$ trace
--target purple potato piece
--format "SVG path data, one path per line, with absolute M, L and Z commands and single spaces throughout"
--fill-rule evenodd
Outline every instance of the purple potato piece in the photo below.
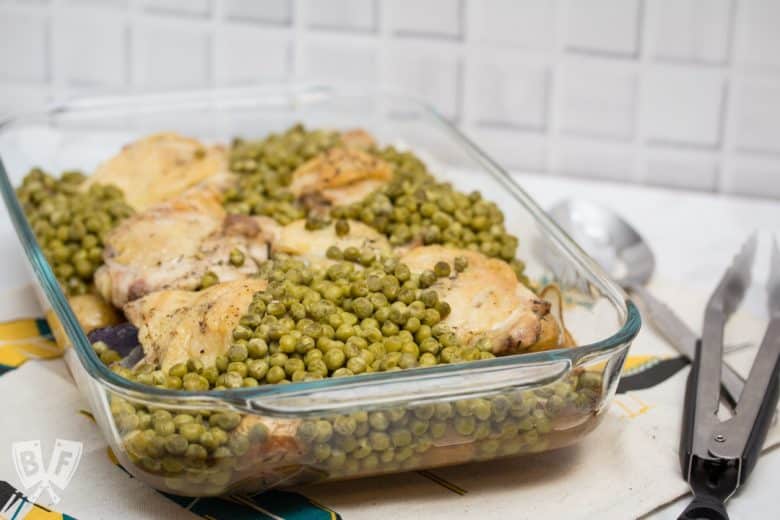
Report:
M 121 324 L 95 329 L 87 334 L 87 336 L 91 343 L 102 341 L 112 349 L 116 351 L 123 357 L 127 356 L 135 347 L 139 345 L 138 334 L 138 329 L 132 324 L 127 322 Z

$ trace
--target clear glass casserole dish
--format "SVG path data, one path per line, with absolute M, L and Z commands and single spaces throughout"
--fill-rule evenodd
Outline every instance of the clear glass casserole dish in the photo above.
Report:
M 614 393 L 627 351 L 640 326 L 639 313 L 622 292 L 505 172 L 436 112 L 411 98 L 375 91 L 352 92 L 324 87 L 287 86 L 262 88 L 199 91 L 78 100 L 4 121 L 0 127 L 0 188 L 33 272 L 42 306 L 60 319 L 72 348 L 66 349 L 66 361 L 114 453 L 127 470 L 156 489 L 183 495 L 200 496 L 255 491 L 298 483 L 427 468 L 552 449 L 574 443 L 597 426 Z M 381 142 L 411 148 L 427 162 L 434 174 L 463 190 L 479 189 L 504 211 L 508 231 L 521 238 L 517 256 L 526 262 L 529 277 L 559 286 L 566 326 L 580 346 L 472 362 L 289 384 L 204 392 L 182 392 L 143 385 L 121 378 L 101 363 L 81 328 L 40 248 L 13 189 L 34 165 L 53 172 L 76 168 L 88 172 L 126 143 L 151 132 L 174 131 L 210 142 L 228 142 L 235 136 L 257 137 L 297 124 L 338 129 L 365 128 Z M 187 443 L 166 443 L 166 427 L 172 422 Z M 206 422 L 186 427 L 194 416 Z

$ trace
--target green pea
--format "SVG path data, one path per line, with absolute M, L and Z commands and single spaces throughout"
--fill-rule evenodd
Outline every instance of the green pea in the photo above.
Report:
M 487 400 L 481 399 L 474 399 L 470 404 L 474 416 L 478 419 L 484 421 L 490 418 L 492 413 L 492 409 L 491 404 Z
M 268 371 L 266 375 L 266 381 L 272 384 L 276 384 L 284 380 L 286 376 L 284 369 L 280 366 L 272 366 Z
M 197 442 L 204 431 L 203 425 L 194 422 L 181 425 L 178 430 L 180 435 L 189 442 Z
M 229 362 L 226 375 L 232 373 L 236 374 L 242 378 L 246 377 L 248 371 L 247 364 L 243 362 Z
M 360 357 L 354 357 L 349 359 L 347 363 L 347 368 L 354 374 L 359 374 L 365 372 L 367 368 L 367 364 L 366 360 Z
M 374 430 L 385 431 L 389 426 L 389 420 L 387 416 L 384 412 L 378 411 L 369 413 L 368 417 L 368 421 L 371 426 Z
M 359 460 L 364 458 L 371 454 L 372 450 L 371 446 L 369 442 L 365 437 L 362 437 L 357 440 L 355 448 L 350 452 L 353 458 Z
M 211 271 L 209 271 L 203 275 L 200 282 L 200 289 L 206 289 L 210 287 L 219 283 L 219 279 L 217 275 Z
M 249 441 L 247 437 L 242 435 L 237 436 L 233 435 L 228 441 L 228 447 L 233 455 L 239 457 L 244 455 L 248 452 L 249 448 Z
M 266 442 L 269 436 L 269 431 L 267 426 L 263 423 L 254 423 L 250 429 L 248 435 L 250 441 L 255 444 L 262 444 Z
M 345 236 L 349 234 L 350 228 L 349 224 L 345 219 L 340 219 L 336 221 L 334 227 L 337 235 L 341 237 Z
M 564 398 L 558 395 L 552 395 L 547 401 L 545 407 L 547 414 L 551 417 L 558 415 L 565 405 Z
M 446 422 L 442 421 L 431 421 L 429 428 L 429 433 L 433 439 L 439 439 L 445 436 L 448 427 Z
M 332 373 L 331 377 L 335 377 L 334 378 L 350 376 L 355 375 L 352 371 L 347 368 L 339 368 Z
M 188 443 L 187 439 L 183 436 L 178 434 L 172 434 L 167 437 L 165 441 L 165 447 L 167 451 L 173 455 L 183 455 L 186 451 L 188 447 Z
M 117 425 L 121 431 L 125 432 L 134 430 L 138 429 L 140 424 L 140 420 L 136 414 L 128 413 L 119 416 L 117 421 Z
M 289 376 L 298 371 L 304 371 L 305 367 L 305 364 L 303 360 L 296 358 L 290 358 L 285 362 L 284 367 L 285 373 Z
M 215 388 L 222 386 L 224 388 L 239 388 L 243 385 L 243 381 L 244 377 L 241 373 L 234 371 L 229 371 L 224 374 L 219 376 L 215 382 L 216 384 Z
M 338 469 L 344 466 L 346 459 L 346 453 L 339 449 L 335 448 L 331 448 L 330 455 L 327 460 L 329 469 Z
M 455 418 L 454 423 L 455 430 L 461 435 L 465 436 L 469 436 L 473 434 L 476 428 L 476 422 L 474 417 L 468 416 L 460 416 Z
M 326 258 L 333 260 L 340 260 L 344 257 L 341 251 L 337 246 L 329 246 L 326 251 Z
M 192 460 L 204 460 L 209 456 L 206 450 L 203 446 L 196 444 L 190 444 L 187 448 L 185 452 L 185 458 Z
M 238 343 L 232 343 L 227 352 L 227 355 L 231 362 L 241 362 L 245 361 L 248 357 L 248 350 L 247 345 L 242 344 Z
M 398 428 L 391 431 L 390 436 L 394 447 L 398 448 L 408 446 L 412 441 L 412 433 L 407 429 L 402 428 Z
M 304 421 L 297 427 L 296 434 L 305 444 L 314 440 L 317 434 L 317 427 L 315 422 L 311 421 Z
M 316 434 L 315 439 L 319 442 L 323 443 L 328 441 L 332 437 L 333 431 L 333 427 L 329 421 L 323 420 L 318 420 L 315 424 L 316 430 Z
M 210 425 L 218 427 L 226 431 L 230 431 L 236 428 L 241 421 L 241 417 L 239 414 L 232 412 L 224 412 L 220 413 L 212 414 L 209 419 Z
M 602 384 L 602 379 L 600 374 L 593 372 L 584 371 L 586 372 L 581 373 L 579 377 L 579 384 L 581 387 L 595 389 L 600 389 Z
M 317 443 L 314 447 L 313 451 L 315 459 L 318 463 L 323 462 L 330 457 L 331 453 L 331 448 L 328 444 L 322 443 Z
M 252 359 L 247 362 L 247 374 L 251 377 L 259 381 L 261 381 L 266 375 L 269 369 L 268 363 L 264 360 L 258 359 Z
M 204 368 L 201 373 L 201 376 L 206 379 L 209 385 L 213 385 L 219 375 L 219 371 L 216 366 L 210 366 Z
M 327 352 L 324 356 L 324 360 L 327 367 L 329 371 L 334 371 L 342 367 L 346 361 L 346 357 L 343 351 L 338 349 L 332 349 Z
M 441 320 L 441 315 L 438 310 L 433 308 L 429 308 L 424 312 L 423 319 L 425 325 L 432 327 L 436 326 Z
M 353 417 L 347 416 L 340 416 L 335 419 L 333 424 L 333 428 L 335 432 L 341 435 L 346 436 L 353 435 L 357 427 L 357 422 Z
M 440 318 L 443 319 L 447 317 L 451 313 L 451 308 L 449 304 L 445 301 L 441 301 L 436 304 L 436 310 L 439 314 Z
M 164 419 L 160 420 L 154 420 L 154 428 L 155 432 L 159 435 L 164 436 L 172 435 L 176 430 L 176 426 L 172 419 Z

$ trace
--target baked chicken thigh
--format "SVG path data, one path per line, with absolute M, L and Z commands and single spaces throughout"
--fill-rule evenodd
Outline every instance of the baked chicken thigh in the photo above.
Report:
M 450 305 L 451 311 L 444 321 L 464 343 L 472 344 L 483 338 L 490 339 L 493 354 L 499 355 L 524 351 L 542 339 L 543 328 L 546 335 L 557 334 L 557 324 L 548 318 L 550 305 L 517 280 L 515 273 L 508 264 L 500 260 L 487 257 L 477 252 L 435 245 L 413 248 L 403 254 L 400 259 L 414 272 L 433 269 L 436 263 L 442 261 L 452 265 L 456 257 L 464 257 L 469 264 L 463 272 L 452 271 L 449 277 L 439 278 L 433 286 L 440 298 Z M 555 325 L 555 330 L 548 329 L 550 324 Z
M 257 272 L 258 263 L 268 259 L 268 243 L 277 225 L 269 218 L 225 214 L 218 190 L 209 186 L 196 186 L 173 200 L 160 204 L 126 219 L 105 238 L 104 263 L 95 274 L 95 285 L 104 298 L 119 307 L 130 301 L 157 290 L 170 289 L 194 290 L 199 287 L 205 274 L 212 271 L 221 282 L 245 278 Z

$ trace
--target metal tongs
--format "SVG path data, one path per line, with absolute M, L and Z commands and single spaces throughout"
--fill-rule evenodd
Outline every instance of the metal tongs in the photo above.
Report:
M 778 387 L 780 364 L 780 255 L 776 239 L 773 243 L 769 278 L 767 286 L 769 315 L 770 321 L 743 389 L 730 418 L 722 421 L 718 417 L 724 328 L 727 320 L 736 310 L 751 282 L 751 272 L 758 239 L 753 235 L 744 245 L 726 272 L 709 300 L 705 314 L 702 338 L 698 343 L 687 383 L 680 448 L 680 460 L 683 477 L 688 481 L 695 498 L 678 518 L 684 520 L 700 519 L 717 520 L 728 520 L 725 503 L 747 479 L 757 460 L 778 403 Z

